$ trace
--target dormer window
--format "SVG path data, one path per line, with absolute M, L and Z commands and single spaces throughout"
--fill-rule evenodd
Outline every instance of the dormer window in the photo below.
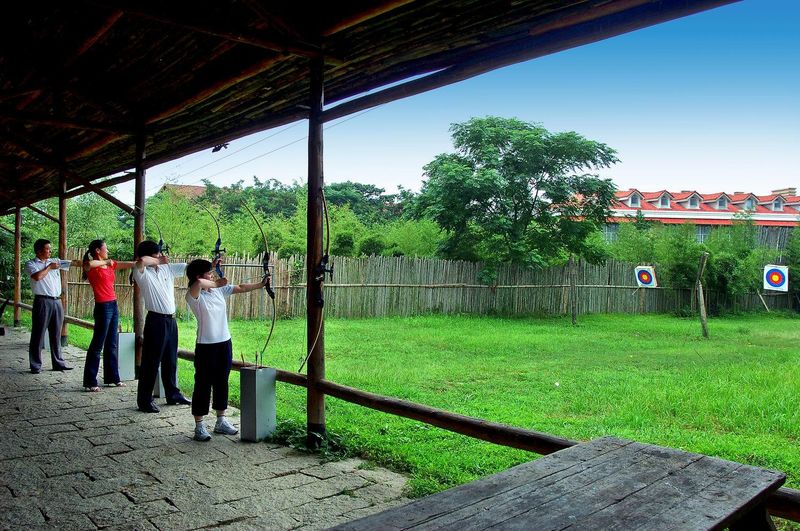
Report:
M 753 198 L 749 198 L 745 201 L 744 206 L 745 210 L 754 210 L 755 206 Z
M 690 209 L 697 209 L 699 206 L 698 200 L 697 196 L 693 196 L 689 198 L 689 202 L 688 204 Z
M 632 207 L 639 207 L 640 205 L 640 199 L 638 195 L 632 195 L 629 200 L 629 206 Z
M 662 208 L 669 208 L 670 205 L 669 201 L 669 197 L 663 194 L 660 198 L 659 207 Z
M 727 199 L 724 197 L 720 197 L 717 202 L 717 209 L 720 210 L 725 210 L 728 208 Z
M 773 202 L 772 206 L 772 210 L 775 211 L 782 211 L 783 209 L 783 200 L 780 198 L 776 198 Z

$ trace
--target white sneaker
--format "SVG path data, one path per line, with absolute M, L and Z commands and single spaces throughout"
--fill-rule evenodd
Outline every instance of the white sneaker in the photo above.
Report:
M 214 433 L 229 435 L 234 435 L 238 433 L 238 429 L 237 429 L 229 423 L 225 417 L 218 417 L 214 429 Z
M 195 441 L 207 442 L 211 439 L 211 435 L 209 434 L 205 425 L 203 422 L 196 424 L 194 436 Z

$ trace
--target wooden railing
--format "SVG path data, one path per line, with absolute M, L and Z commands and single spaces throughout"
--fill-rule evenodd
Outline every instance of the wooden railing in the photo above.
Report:
M 519 428 L 458 414 L 412 402 L 367 392 L 325 380 L 321 380 L 317 386 L 318 390 L 329 395 L 361 406 L 412 419 L 458 433 L 497 444 L 525 450 L 545 455 L 576 445 L 576 441 L 566 439 L 540 432 Z M 768 499 L 768 511 L 772 516 L 800 522 L 800 490 L 782 487 Z M 276 369 L 278 381 L 302 387 L 308 388 L 308 380 L 304 374 Z M 65 315 L 65 321 L 84 328 L 94 329 L 92 322 Z M 195 352 L 180 348 L 177 353 L 180 358 L 192 361 L 195 356 Z M 239 371 L 242 367 L 252 367 L 253 364 L 234 360 L 232 366 L 233 370 Z M 33 306 L 19 302 L 19 307 L 31 311 Z

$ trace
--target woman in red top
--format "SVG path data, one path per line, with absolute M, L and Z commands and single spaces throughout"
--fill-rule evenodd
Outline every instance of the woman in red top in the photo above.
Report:
M 94 316 L 95 323 L 93 336 L 87 354 L 83 378 L 83 385 L 87 391 L 95 392 L 100 391 L 97 380 L 101 349 L 103 353 L 103 380 L 106 385 L 125 386 L 120 380 L 118 362 L 118 327 L 119 315 L 114 287 L 115 271 L 119 269 L 129 269 L 133 267 L 133 262 L 117 262 L 108 258 L 108 250 L 104 240 L 93 240 L 83 258 L 83 278 L 88 280 L 93 290 L 95 299 Z

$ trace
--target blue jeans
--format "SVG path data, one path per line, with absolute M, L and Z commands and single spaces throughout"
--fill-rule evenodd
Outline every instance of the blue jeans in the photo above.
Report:
M 83 378 L 83 387 L 97 387 L 97 374 L 99 369 L 101 349 L 103 354 L 103 380 L 105 384 L 116 383 L 120 382 L 118 363 L 118 326 L 119 314 L 116 300 L 102 303 L 95 303 L 94 312 L 95 323 L 93 336 L 87 354 Z

